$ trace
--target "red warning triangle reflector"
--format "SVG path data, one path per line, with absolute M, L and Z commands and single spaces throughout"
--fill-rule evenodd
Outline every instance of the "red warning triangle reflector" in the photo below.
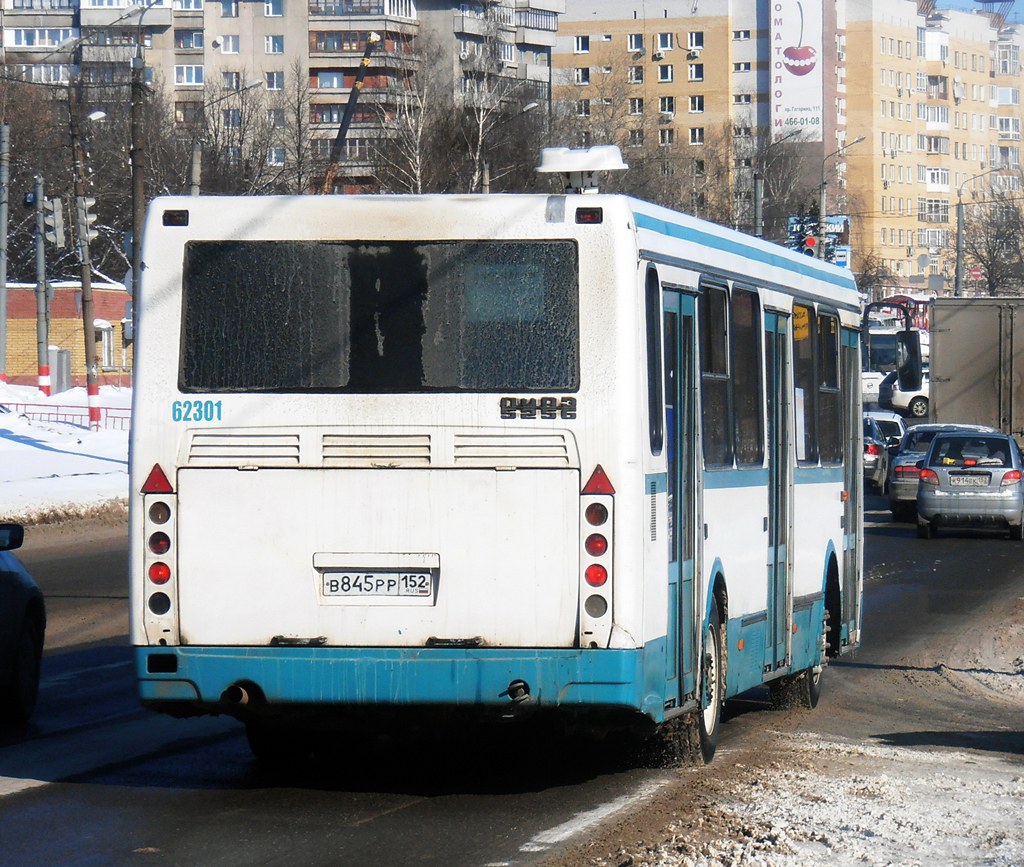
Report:
M 592 474 L 589 480 L 582 491 L 583 494 L 614 494 L 615 490 L 600 464 L 598 464 Z
M 164 472 L 158 464 L 155 464 L 146 479 L 140 491 L 145 494 L 158 493 L 173 493 L 173 490 Z

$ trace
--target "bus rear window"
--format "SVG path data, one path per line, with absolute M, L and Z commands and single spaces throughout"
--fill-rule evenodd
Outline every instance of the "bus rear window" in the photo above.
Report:
M 579 372 L 577 249 L 572 241 L 340 242 L 251 241 L 195 241 L 186 243 L 183 280 L 183 326 L 179 388 L 185 392 L 265 391 L 270 392 L 331 391 L 362 393 L 449 391 L 577 391 Z

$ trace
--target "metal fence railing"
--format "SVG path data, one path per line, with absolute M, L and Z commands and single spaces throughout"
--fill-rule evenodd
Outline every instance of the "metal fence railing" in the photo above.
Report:
M 34 421 L 67 423 L 89 429 L 89 408 L 85 406 L 21 403 L 7 403 L 2 404 L 13 413 L 24 416 Z M 107 429 L 130 430 L 131 412 L 129 407 L 100 407 L 100 428 Z M 0 424 L 2 424 L 3 415 L 0 415 Z

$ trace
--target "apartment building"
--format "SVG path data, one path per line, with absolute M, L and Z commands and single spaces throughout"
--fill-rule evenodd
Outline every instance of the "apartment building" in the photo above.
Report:
M 846 60 L 837 24 L 843 0 L 819 2 L 738 0 L 669 0 L 656 4 L 607 0 L 574 2 L 562 18 L 555 54 L 556 98 L 575 103 L 579 116 L 595 115 L 595 104 L 605 108 L 609 100 L 624 99 L 623 122 L 628 162 L 630 147 L 650 147 L 654 135 L 668 162 L 689 166 L 695 173 L 707 170 L 702 152 L 718 149 L 726 139 L 734 150 L 724 179 L 737 198 L 750 200 L 757 161 L 751 158 L 752 149 L 787 140 L 810 162 L 842 147 L 847 139 L 845 101 Z M 840 158 L 831 164 L 832 175 L 841 179 L 844 167 Z
M 195 123 L 222 95 L 261 85 L 271 94 L 293 88 L 297 81 L 308 83 L 313 157 L 326 159 L 354 85 L 370 32 L 383 37 L 368 65 L 337 181 L 340 189 L 366 189 L 369 143 L 379 132 L 379 115 L 372 107 L 387 102 L 395 88 L 407 87 L 419 64 L 418 40 L 428 34 L 451 55 L 450 80 L 454 92 L 462 92 L 477 76 L 485 44 L 500 57 L 497 74 L 518 85 L 516 91 L 549 104 L 551 97 L 551 52 L 565 0 L 276 0 L 148 0 L 134 5 L 127 0 L 1 0 L 2 59 L 8 71 L 35 82 L 66 83 L 79 74 L 86 83 L 117 85 L 129 82 L 133 57 L 145 65 L 145 81 L 165 92 L 174 101 L 176 121 L 184 127 Z M 287 148 L 270 146 L 266 160 L 277 165 L 287 159 Z M 216 108 L 228 125 L 236 121 L 229 103 Z
M 733 156 L 726 181 L 737 199 L 751 196 L 756 165 L 743 139 L 753 129 L 770 130 L 768 147 L 785 140 L 795 143 L 805 168 L 806 187 L 830 215 L 849 216 L 854 269 L 869 260 L 889 273 L 890 289 L 947 292 L 952 288 L 957 201 L 963 196 L 1019 186 L 1020 94 L 1020 35 L 1005 22 L 1013 0 L 978 0 L 975 12 L 944 10 L 933 0 L 692 0 L 655 4 L 614 0 L 580 0 L 563 15 L 555 55 L 555 97 L 573 102 L 579 116 L 593 115 L 595 102 L 621 101 L 626 121 L 625 147 L 648 145 L 652 128 L 670 158 L 699 166 L 715 131 L 730 129 Z
M 851 125 L 871 132 L 869 146 L 850 150 L 850 185 L 855 191 L 858 217 L 854 225 L 854 242 L 859 250 L 873 254 L 891 274 L 894 287 L 945 295 L 953 289 L 958 201 L 978 201 L 1020 186 L 1021 77 L 1020 54 L 1021 37 L 1004 19 L 1013 3 L 979 3 L 976 13 L 939 9 L 935 2 L 848 0 L 847 41 L 851 53 L 870 62 L 871 73 L 857 76 L 851 83 L 849 97 Z

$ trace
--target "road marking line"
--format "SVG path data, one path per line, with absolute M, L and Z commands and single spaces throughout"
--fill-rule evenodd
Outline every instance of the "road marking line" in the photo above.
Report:
M 610 816 L 650 797 L 669 783 L 668 779 L 654 783 L 648 783 L 635 792 L 617 799 L 587 812 L 577 814 L 573 819 L 539 834 L 527 843 L 520 847 L 520 851 L 533 853 L 544 851 L 598 824 Z

